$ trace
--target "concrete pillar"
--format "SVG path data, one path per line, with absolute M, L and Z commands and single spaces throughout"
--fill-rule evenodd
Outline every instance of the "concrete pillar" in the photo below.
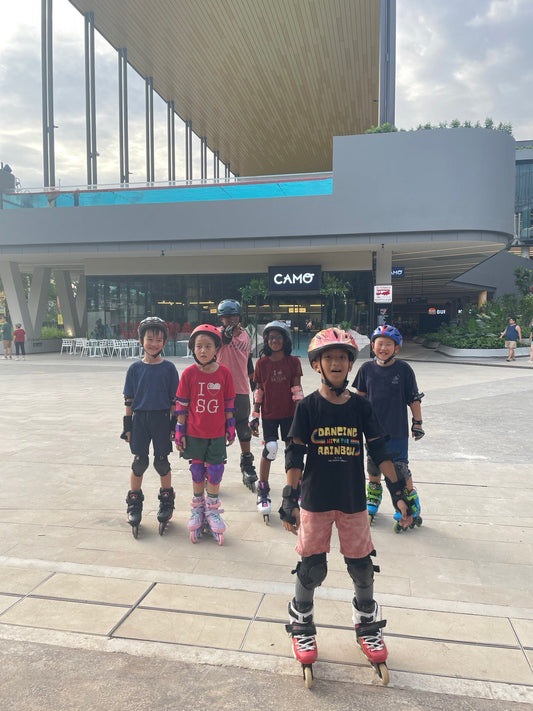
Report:
M 12 323 L 22 323 L 27 335 L 27 339 L 34 338 L 34 334 L 33 325 L 30 318 L 29 312 L 20 272 L 17 264 L 12 262 L 0 262 L 0 275 L 2 282 Z
M 55 281 L 66 334 L 70 336 L 78 336 L 80 333 L 80 327 L 76 302 L 73 291 L 70 273 L 68 270 L 54 270 L 53 275 Z
M 88 328 L 87 319 L 87 303 L 86 296 L 87 292 L 86 285 L 86 279 L 85 274 L 80 274 L 79 277 L 78 288 L 76 298 L 76 308 L 79 326 L 79 336 L 86 336 Z
M 391 285 L 392 255 L 392 249 L 389 247 L 383 246 L 376 251 L 376 259 L 375 282 L 378 285 Z
M 34 328 L 35 338 L 39 338 L 41 332 L 42 324 L 46 314 L 48 305 L 48 292 L 50 283 L 51 271 L 51 267 L 35 267 L 33 271 L 29 296 L 28 301 L 29 316 Z

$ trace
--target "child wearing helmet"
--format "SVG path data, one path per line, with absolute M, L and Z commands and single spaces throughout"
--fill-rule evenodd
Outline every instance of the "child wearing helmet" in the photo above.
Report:
M 224 299 L 218 304 L 217 313 L 221 326 L 222 345 L 218 352 L 217 358 L 218 362 L 226 366 L 232 374 L 236 391 L 235 406 L 236 429 L 241 451 L 240 465 L 243 482 L 251 491 L 255 491 L 255 483 L 257 479 L 257 474 L 253 463 L 254 457 L 251 451 L 251 432 L 248 424 L 250 412 L 250 379 L 254 371 L 251 356 L 251 342 L 248 334 L 241 324 L 242 310 L 240 302 L 233 299 Z
M 321 386 L 298 404 L 290 431 L 286 457 L 287 484 L 282 493 L 281 519 L 286 530 L 298 535 L 296 550 L 302 558 L 296 568 L 297 575 L 294 599 L 289 604 L 289 624 L 286 629 L 292 637 L 294 654 L 304 667 L 309 667 L 317 658 L 313 608 L 314 591 L 327 576 L 327 561 L 333 524 L 337 526 L 341 552 L 354 585 L 353 616 L 357 640 L 366 655 L 384 678 L 387 670 L 383 667 L 387 654 L 381 633 L 384 622 L 378 622 L 378 606 L 373 597 L 374 568 L 370 557 L 374 551 L 366 507 L 363 435 L 374 458 L 380 463 L 395 503 L 406 525 L 410 523 L 409 508 L 405 498 L 404 483 L 398 476 L 386 449 L 384 433 L 370 403 L 365 399 L 347 390 L 348 374 L 352 369 L 358 350 L 351 334 L 336 328 L 329 328 L 316 334 L 310 343 L 308 354 L 311 366 L 321 377 Z
M 415 375 L 411 366 L 397 357 L 403 342 L 401 334 L 394 326 L 384 324 L 377 327 L 370 338 L 375 356 L 373 360 L 365 362 L 359 370 L 353 383 L 357 393 L 368 398 L 383 425 L 386 433 L 389 437 L 388 448 L 391 453 L 398 475 L 405 479 L 409 493 L 408 497 L 413 513 L 413 525 L 421 526 L 420 504 L 409 467 L 408 450 L 409 436 L 407 412 L 409 407 L 412 414 L 411 435 L 417 441 L 423 437 L 421 405 L 423 394 L 419 392 Z M 379 466 L 369 455 L 366 462 L 369 480 L 367 488 L 367 506 L 371 522 L 378 511 L 382 496 L 381 474 Z M 398 533 L 406 529 L 395 513 L 394 530 Z
M 162 352 L 168 336 L 167 324 L 158 317 L 149 317 L 141 321 L 138 328 L 139 340 L 144 352 L 143 358 L 133 363 L 128 369 L 123 390 L 125 409 L 121 438 L 128 442 L 134 457 L 130 479 L 130 489 L 126 498 L 128 519 L 136 538 L 141 520 L 144 497 L 142 490 L 143 475 L 149 465 L 149 447 L 152 442 L 154 457 L 153 465 L 160 477 L 160 485 L 158 518 L 161 534 L 172 516 L 175 496 L 171 481 L 171 467 L 167 456 L 172 450 L 175 426 L 174 418 L 175 396 L 179 378 L 175 365 L 163 359 Z
M 260 357 L 255 365 L 254 379 L 256 386 L 254 393 L 254 408 L 250 418 L 250 427 L 254 436 L 259 435 L 259 418 L 262 420 L 264 447 L 261 458 L 257 500 L 257 509 L 267 523 L 271 509 L 269 478 L 271 463 L 276 459 L 278 448 L 278 431 L 282 439 L 287 445 L 288 434 L 297 404 L 303 397 L 301 385 L 302 370 L 300 360 L 292 355 L 292 342 L 290 332 L 285 323 L 280 321 L 272 321 L 266 325 L 263 331 L 263 346 L 260 352 Z
M 181 457 L 189 460 L 193 489 L 193 498 L 191 504 L 191 517 L 188 524 L 191 541 L 196 543 L 205 526 L 221 546 L 226 526 L 221 516 L 219 492 L 226 459 L 226 447 L 232 444 L 236 437 L 234 411 L 235 391 L 231 371 L 217 361 L 217 353 L 221 345 L 220 329 L 210 324 L 201 324 L 192 331 L 189 341 L 189 349 L 197 362 L 183 371 L 176 395 L 177 405 L 176 409 L 177 419 L 175 442 Z

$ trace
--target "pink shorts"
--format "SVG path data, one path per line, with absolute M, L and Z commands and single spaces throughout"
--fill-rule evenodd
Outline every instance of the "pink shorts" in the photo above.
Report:
M 340 544 L 340 551 L 346 558 L 362 558 L 370 554 L 374 549 L 370 532 L 369 516 L 367 510 L 358 513 L 348 514 L 339 511 L 311 512 L 301 509 L 300 514 L 300 525 L 296 550 L 301 556 L 305 557 L 325 552 L 329 554 L 333 522 L 337 527 Z

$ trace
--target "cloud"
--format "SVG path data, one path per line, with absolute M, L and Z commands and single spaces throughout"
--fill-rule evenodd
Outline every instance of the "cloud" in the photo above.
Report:
M 398 0 L 397 13 L 397 61 L 396 124 L 404 128 L 412 128 L 421 123 L 447 121 L 454 119 L 482 121 L 489 115 L 497 122 L 509 122 L 513 124 L 515 138 L 533 138 L 533 113 L 529 96 L 532 76 L 533 56 L 533 44 L 530 39 L 530 21 L 533 17 L 533 4 L 527 0 L 478 0 L 471 2 L 448 0 L 444 3 L 431 3 L 418 0 Z

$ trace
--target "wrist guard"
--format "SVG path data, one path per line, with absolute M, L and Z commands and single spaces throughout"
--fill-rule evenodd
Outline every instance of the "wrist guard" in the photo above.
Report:
M 260 414 L 257 412 L 252 412 L 249 418 L 249 426 L 252 431 L 253 435 L 258 435 L 259 431 L 259 420 Z
M 279 510 L 280 519 L 293 525 L 296 523 L 296 519 L 292 513 L 295 508 L 299 509 L 300 485 L 295 489 L 288 485 L 286 485 L 282 491 L 282 504 Z
M 170 434 L 171 440 L 175 440 L 175 432 L 177 425 L 177 418 L 176 414 L 172 414 L 170 420 Z
M 226 441 L 228 445 L 232 444 L 234 442 L 236 435 L 236 421 L 234 417 L 226 419 L 226 430 L 225 428 Z
M 175 435 L 175 442 L 178 447 L 184 448 L 184 443 L 187 431 L 187 427 L 186 423 L 180 423 L 178 422 L 176 426 Z
M 417 420 L 413 418 L 412 421 L 411 431 L 414 437 L 415 441 L 417 441 L 425 435 L 425 431 L 421 428 L 422 420 Z
M 223 344 L 227 344 L 230 343 L 233 337 L 233 332 L 235 328 L 235 325 L 231 325 L 223 328 L 222 331 L 221 335 Z
M 412 508 L 408 499 L 408 492 L 406 486 L 405 479 L 399 479 L 395 482 L 391 482 L 386 476 L 385 481 L 390 494 L 393 505 L 396 511 L 401 513 L 397 502 L 402 501 L 406 504 L 407 510 L 407 515 L 410 515 Z
M 132 431 L 132 424 L 133 418 L 131 415 L 127 415 L 123 417 L 123 431 L 121 435 L 120 434 L 120 439 L 127 440 L 127 433 Z

